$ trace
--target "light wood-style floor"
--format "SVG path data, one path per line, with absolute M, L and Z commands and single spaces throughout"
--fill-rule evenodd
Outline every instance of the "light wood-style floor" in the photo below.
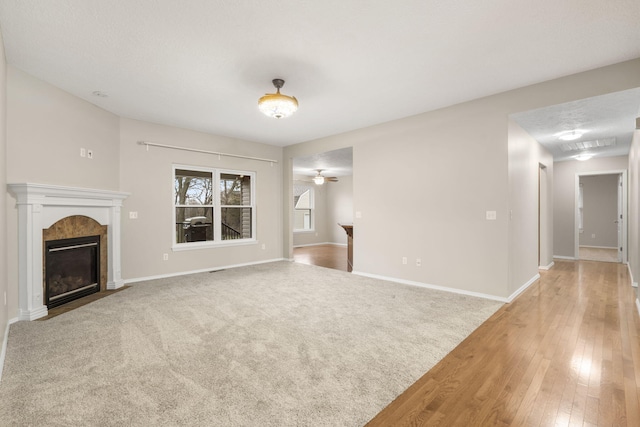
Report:
M 630 286 L 627 266 L 623 264 L 587 261 L 557 261 L 549 271 L 541 271 L 541 278 L 513 302 L 504 306 L 440 362 L 373 419 L 366 426 L 635 426 L 640 426 L 640 325 L 634 289 Z
M 345 271 L 347 271 L 347 248 L 341 246 L 326 244 L 318 245 L 294 248 L 293 253 L 294 261 L 300 263 L 330 268 Z

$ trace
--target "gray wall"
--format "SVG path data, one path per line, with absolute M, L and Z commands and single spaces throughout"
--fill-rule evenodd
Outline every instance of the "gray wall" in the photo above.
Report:
M 120 174 L 121 190 L 132 194 L 124 201 L 122 221 L 122 244 L 123 250 L 122 273 L 125 280 L 263 261 L 280 258 L 282 253 L 281 235 L 282 196 L 280 183 L 282 179 L 282 148 L 129 119 L 121 118 L 120 123 Z M 256 172 L 256 243 L 192 250 L 172 251 L 173 231 L 172 203 L 173 197 L 172 164 L 212 167 Z M 136 142 L 141 140 L 213 151 L 242 154 L 277 160 L 274 164 L 252 160 L 191 152 L 158 148 L 152 148 L 148 151 Z M 138 219 L 129 219 L 128 211 L 138 211 Z M 163 261 L 163 253 L 169 254 L 169 261 Z
M 632 280 L 636 287 L 640 276 L 640 228 L 638 222 L 638 218 L 640 218 L 640 130 L 635 130 L 629 155 L 628 168 L 629 166 L 629 201 L 628 242 L 628 248 L 629 268 L 632 275 Z M 640 310 L 640 301 L 638 306 Z
M 583 188 L 583 231 L 579 237 L 579 242 L 580 246 L 586 246 L 616 248 L 618 245 L 618 235 L 616 222 L 618 210 L 618 184 L 619 174 L 612 175 L 600 175 L 584 176 L 580 177 L 580 183 Z
M 618 156 L 616 157 L 596 157 L 583 162 L 574 160 L 570 161 L 556 162 L 554 166 L 554 180 L 553 193 L 554 213 L 553 217 L 554 237 L 554 256 L 569 258 L 575 258 L 575 216 L 576 209 L 575 202 L 575 184 L 576 174 L 626 170 L 629 162 L 628 156 Z
M 548 266 L 552 261 L 552 240 L 553 230 L 550 226 L 552 215 L 553 158 L 550 153 L 513 121 L 509 120 L 508 138 L 509 146 L 509 215 L 511 219 L 509 223 L 509 295 L 515 293 L 519 288 L 537 278 L 539 265 Z M 540 165 L 545 166 L 543 183 L 544 187 L 540 189 L 541 208 L 539 213 L 538 202 Z M 544 227 L 538 232 L 538 215 Z M 538 248 L 540 240 L 540 262 L 538 262 Z
M 330 242 L 345 245 L 347 244 L 347 236 L 345 230 L 337 224 L 353 224 L 353 180 L 352 176 L 340 176 L 338 182 L 330 183 L 327 187 L 327 199 L 328 203 L 327 208 L 327 231 Z
M 534 272 L 538 262 L 528 253 L 520 253 L 509 236 L 509 167 L 508 118 L 510 114 L 640 86 L 640 59 L 550 81 L 406 118 L 285 148 L 285 192 L 291 192 L 291 158 L 310 155 L 340 148 L 353 147 L 354 165 L 354 212 L 361 212 L 361 218 L 354 218 L 354 268 L 357 272 L 441 286 L 507 298 L 524 284 L 519 282 L 529 273 L 514 275 L 511 283 L 508 278 L 515 265 L 522 265 L 521 270 Z M 291 233 L 287 232 L 284 238 L 286 257 L 291 251 Z M 519 227 L 538 228 L 528 214 Z M 489 221 L 484 218 L 487 210 L 497 211 L 497 220 Z M 400 170 L 400 179 L 388 179 L 388 171 Z M 407 266 L 400 263 L 404 255 L 412 261 Z M 287 216 L 284 229 L 288 231 L 291 218 Z M 283 212 L 290 212 L 291 204 L 288 200 Z M 415 258 L 422 258 L 422 266 L 416 266 Z M 537 205 L 537 196 L 529 202 Z M 412 231 L 403 231 L 403 225 Z
M 6 338 L 5 334 L 9 318 L 9 313 L 8 306 L 4 299 L 8 296 L 7 243 L 6 197 L 0 197 L 0 347 Z M 0 33 L 0 172 L 0 188 L 6 189 L 6 167 L 7 165 L 6 152 L 7 143 L 6 138 L 6 73 L 7 69 L 5 55 L 4 44 Z M 0 366 L 0 374 L 2 371 L 2 366 Z M 4 363 L 1 359 L 0 363 Z
M 7 174 L 9 182 L 28 182 L 113 190 L 119 190 L 119 120 L 117 116 L 42 81 L 14 67 L 8 66 L 8 161 Z M 80 157 L 80 147 L 93 150 L 94 156 L 92 160 Z

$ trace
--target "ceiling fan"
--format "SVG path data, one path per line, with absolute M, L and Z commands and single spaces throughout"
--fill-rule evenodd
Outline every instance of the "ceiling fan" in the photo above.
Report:
M 313 182 L 317 185 L 321 185 L 325 182 L 336 182 L 338 181 L 337 177 L 326 177 L 322 175 L 322 173 L 323 169 L 316 169 L 317 174 L 314 178 L 313 176 Z

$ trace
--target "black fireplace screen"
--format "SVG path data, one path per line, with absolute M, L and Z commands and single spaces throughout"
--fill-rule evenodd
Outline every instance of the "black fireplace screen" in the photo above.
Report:
M 99 291 L 99 255 L 100 235 L 51 241 L 46 242 L 45 273 L 46 290 L 45 295 L 47 308 L 51 308 Z

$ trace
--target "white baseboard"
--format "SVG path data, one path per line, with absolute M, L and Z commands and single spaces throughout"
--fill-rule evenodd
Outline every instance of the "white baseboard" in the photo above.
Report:
M 0 353 L 0 382 L 2 378 L 2 377 L 5 359 L 8 340 L 10 325 L 17 322 L 19 318 L 13 318 L 8 321 L 6 327 L 4 334 L 4 336 Z
M 515 298 L 523 292 L 531 285 L 540 278 L 540 274 L 537 274 L 533 277 L 507 298 L 507 302 L 511 303 Z
M 630 278 L 630 283 L 632 287 L 636 288 L 638 287 L 638 283 L 634 281 L 634 279 L 632 271 L 630 265 L 631 264 L 627 262 L 626 264 L 628 269 L 628 273 Z
M 126 284 L 159 279 L 182 276 L 187 275 L 208 272 L 223 270 L 228 269 L 262 264 L 276 262 L 281 261 L 285 261 L 285 258 L 276 258 L 278 259 L 273 259 L 255 262 L 237 264 L 224 266 L 220 266 L 196 270 L 173 273 L 143 277 L 129 279 L 125 279 L 124 282 Z
M 602 249 L 611 249 L 616 250 L 619 248 L 615 247 L 598 246 L 580 245 L 579 246 L 579 247 L 584 248 Z
M 577 260 L 575 257 L 571 257 L 565 256 L 554 255 L 553 258 L 555 259 L 572 260 L 574 261 Z
M 343 247 L 347 247 L 347 244 L 345 243 L 325 242 L 320 243 L 307 244 L 299 245 L 294 245 L 293 247 L 295 248 L 308 247 L 326 245 L 330 245 Z
M 419 282 L 396 278 L 361 272 L 353 270 L 352 274 L 381 280 L 403 284 L 413 286 L 459 294 L 482 298 L 502 302 L 508 302 L 506 298 L 496 296 L 482 293 L 480 293 L 453 288 L 423 283 Z
M 551 269 L 554 265 L 554 264 L 553 260 L 551 263 L 545 266 L 539 266 L 538 268 L 541 270 L 547 270 Z

